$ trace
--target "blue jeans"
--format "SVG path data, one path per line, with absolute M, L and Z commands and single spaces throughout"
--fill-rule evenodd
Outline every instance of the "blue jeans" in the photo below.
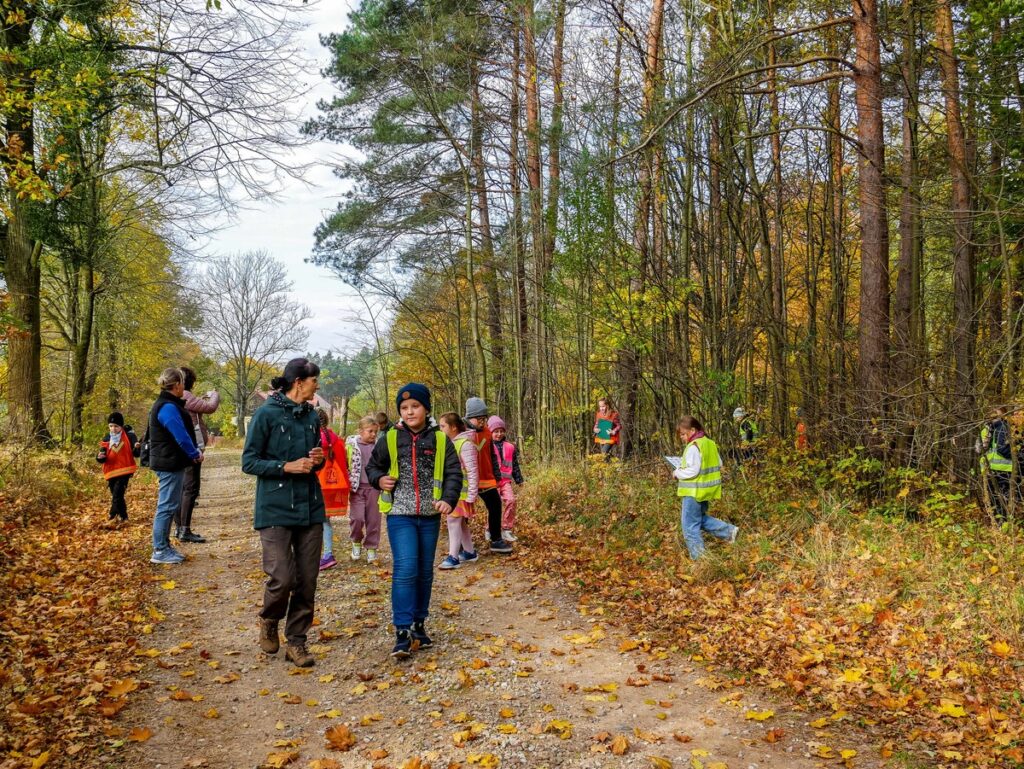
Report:
M 333 555 L 333 528 L 329 518 L 326 518 L 323 524 L 323 535 L 322 556 L 325 558 Z
M 180 509 L 185 469 L 177 471 L 155 471 L 159 482 L 158 497 L 152 532 L 152 547 L 154 551 L 164 550 L 170 547 L 169 533 L 173 517 Z
M 434 570 L 434 562 L 440 527 L 441 515 L 423 516 L 387 515 L 387 529 L 393 561 L 391 598 L 392 604 L 393 623 L 397 629 L 410 628 L 414 622 L 424 621 L 428 617 Z
M 704 545 L 702 531 L 706 531 L 719 539 L 726 540 L 730 539 L 736 527 L 728 523 L 715 518 L 707 514 L 709 501 L 698 502 L 694 497 L 682 497 L 682 503 L 681 524 L 685 543 L 691 557 L 696 560 L 704 553 Z

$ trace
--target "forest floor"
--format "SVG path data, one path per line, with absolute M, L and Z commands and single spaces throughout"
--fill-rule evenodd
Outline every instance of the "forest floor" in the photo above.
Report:
M 858 735 L 844 728 L 827 747 L 809 723 L 821 715 L 790 709 L 768 691 L 749 686 L 716 692 L 699 664 L 677 649 L 657 647 L 587 608 L 566 585 L 524 566 L 531 557 L 529 538 L 519 541 L 513 557 L 486 556 L 453 572 L 436 572 L 429 628 L 436 644 L 401 663 L 390 659 L 389 555 L 385 537 L 377 564 L 350 561 L 343 524 L 336 528 L 338 567 L 321 573 L 310 645 L 316 667 L 302 670 L 258 650 L 256 621 L 263 588 L 259 539 L 251 527 L 253 482 L 241 472 L 238 452 L 218 449 L 209 453 L 195 526 L 210 542 L 182 547 L 189 559 L 180 566 L 151 566 L 150 618 L 135 655 L 143 663 L 127 706 L 116 716 L 128 739 L 101 764 L 152 767 L 408 767 L 691 767 L 695 769 L 843 766 L 878 766 L 877 751 L 861 747 Z M 139 516 L 138 557 L 145 557 L 146 518 Z

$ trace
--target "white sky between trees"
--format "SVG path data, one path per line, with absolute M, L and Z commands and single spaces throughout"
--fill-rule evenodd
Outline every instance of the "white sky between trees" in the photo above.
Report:
M 352 352 L 371 341 L 365 330 L 350 319 L 364 307 L 357 294 L 330 271 L 304 262 L 311 254 L 314 242 L 313 230 L 335 206 L 343 190 L 343 182 L 331 174 L 330 159 L 345 149 L 329 142 L 315 142 L 293 153 L 297 164 L 313 163 L 305 178 L 307 186 L 296 180 L 286 179 L 274 201 L 246 201 L 230 225 L 214 233 L 206 250 L 210 254 L 224 254 L 263 249 L 285 264 L 293 284 L 292 297 L 310 308 L 308 350 Z M 299 109 L 301 119 L 296 125 L 296 131 L 304 120 L 316 114 L 316 100 L 333 96 L 333 86 L 321 77 L 320 70 L 327 64 L 328 52 L 319 42 L 319 35 L 341 31 L 348 25 L 348 15 L 356 0 L 320 0 L 305 13 L 306 27 L 299 37 L 309 61 L 305 86 L 313 86 Z

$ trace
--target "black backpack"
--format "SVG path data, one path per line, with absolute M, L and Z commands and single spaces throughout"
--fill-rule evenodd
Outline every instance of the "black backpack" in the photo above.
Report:
M 137 451 L 140 466 L 149 467 L 150 461 L 150 432 L 148 426 Z

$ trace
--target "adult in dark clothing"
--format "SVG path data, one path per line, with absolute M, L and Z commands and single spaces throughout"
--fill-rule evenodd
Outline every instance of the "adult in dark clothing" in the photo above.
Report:
M 320 420 L 309 403 L 318 389 L 319 366 L 302 357 L 288 362 L 282 375 L 271 380 L 272 393 L 265 403 L 255 411 L 248 429 L 242 459 L 242 471 L 257 477 L 254 513 L 254 526 L 261 538 L 263 568 L 267 578 L 260 618 L 259 643 L 265 654 L 276 654 L 280 645 L 278 628 L 281 620 L 285 619 L 286 659 L 301 667 L 311 667 L 315 661 L 305 645 L 312 622 L 325 516 L 324 500 L 316 473 L 325 463 L 320 441 Z
M 214 413 L 220 405 L 220 396 L 214 389 L 201 396 L 194 395 L 192 391 L 196 383 L 196 373 L 191 367 L 182 366 L 185 390 L 183 396 L 190 417 L 195 440 L 199 449 L 204 452 L 209 442 L 209 434 L 202 415 Z M 183 484 L 182 498 L 179 512 L 174 516 L 175 538 L 180 541 L 192 543 L 205 543 L 206 539 L 191 529 L 192 519 L 201 488 L 201 464 L 195 464 L 186 469 Z
M 441 520 L 457 505 L 462 487 L 462 470 L 454 445 L 430 417 L 431 397 L 427 386 L 417 383 L 410 383 L 399 389 L 396 401 L 401 420 L 377 441 L 365 470 L 369 483 L 382 492 L 379 503 L 380 511 L 387 514 L 387 531 L 393 559 L 391 600 L 396 642 L 391 655 L 399 658 L 409 656 L 414 640 L 422 649 L 431 646 L 432 642 L 425 629 L 432 589 L 435 556 Z
M 185 409 L 183 373 L 177 368 L 166 368 L 158 380 L 161 391 L 150 412 L 148 425 L 149 445 L 149 465 L 159 480 L 158 500 L 153 525 L 151 563 L 176 564 L 185 561 L 184 556 L 172 547 L 169 540 L 171 521 L 181 502 L 182 485 L 186 468 L 203 461 L 203 456 L 195 442 L 191 418 Z
M 1007 409 L 1001 406 L 994 408 L 990 415 L 990 420 L 983 426 L 978 443 L 978 451 L 981 455 L 980 464 L 983 473 L 987 479 L 990 501 L 996 521 L 1003 522 L 1007 520 L 1012 478 L 1013 462 L 1010 441 L 1010 427 L 1006 417 Z

